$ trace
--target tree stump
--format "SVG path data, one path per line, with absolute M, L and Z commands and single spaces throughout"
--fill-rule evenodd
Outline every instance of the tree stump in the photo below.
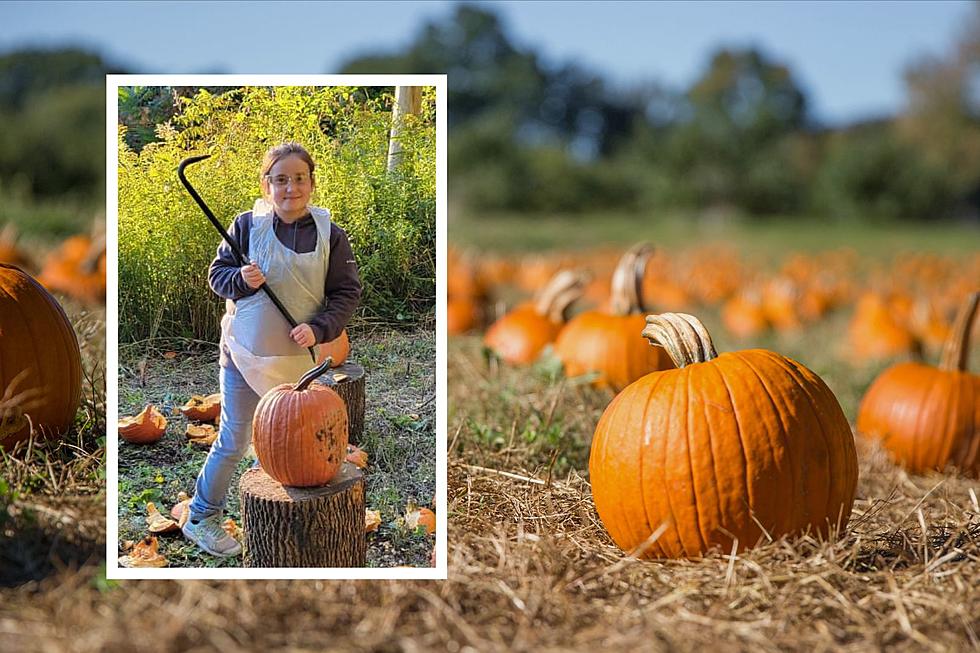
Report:
M 364 475 L 353 464 L 345 462 L 338 473 L 327 485 L 313 488 L 299 488 L 283 486 L 260 468 L 252 468 L 243 473 L 239 484 L 244 540 L 244 566 L 249 568 L 270 567 L 364 567 L 366 560 Z
M 345 402 L 348 416 L 348 442 L 359 445 L 364 426 L 365 406 L 365 371 L 363 367 L 348 360 L 342 365 L 331 369 L 317 379 L 336 391 Z

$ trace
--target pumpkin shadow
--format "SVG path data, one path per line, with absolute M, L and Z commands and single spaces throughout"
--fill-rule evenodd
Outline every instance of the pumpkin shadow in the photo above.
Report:
M 54 508 L 35 504 L 11 503 L 0 515 L 0 587 L 15 587 L 28 582 L 41 580 L 67 568 L 78 568 L 88 564 L 100 564 L 103 560 L 105 548 L 105 531 L 104 512 L 100 512 L 96 501 L 74 502 Z
M 957 525 L 942 525 L 930 527 L 927 535 L 923 537 L 921 530 L 911 529 L 882 534 L 860 549 L 847 566 L 849 570 L 860 573 L 902 570 L 921 565 L 926 567 L 959 562 L 980 556 L 980 521 Z

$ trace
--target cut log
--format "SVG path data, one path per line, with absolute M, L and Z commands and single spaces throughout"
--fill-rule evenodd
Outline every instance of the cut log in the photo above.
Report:
M 350 443 L 359 445 L 364 426 L 365 408 L 365 385 L 366 377 L 364 368 L 354 362 L 348 361 L 342 365 L 331 369 L 319 377 L 318 381 L 329 386 L 339 394 L 346 404 L 348 417 L 348 438 Z
M 350 463 L 344 463 L 339 473 L 325 486 L 313 488 L 287 487 L 273 479 L 260 468 L 252 468 L 243 473 L 239 486 L 244 537 L 244 566 L 250 568 L 307 567 L 364 567 L 366 560 L 365 510 L 364 477 L 360 470 Z

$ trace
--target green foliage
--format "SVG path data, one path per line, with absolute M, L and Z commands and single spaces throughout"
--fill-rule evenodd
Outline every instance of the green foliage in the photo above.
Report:
M 258 169 L 265 150 L 288 139 L 303 142 L 317 163 L 313 204 L 330 208 L 334 221 L 347 232 L 359 266 L 363 287 L 362 314 L 386 320 L 419 314 L 434 305 L 435 173 L 434 89 L 425 89 L 422 115 L 405 119 L 401 139 L 405 155 L 394 174 L 385 172 L 392 99 L 391 89 L 374 97 L 355 87 L 247 87 L 216 95 L 202 90 L 192 97 L 179 99 L 180 109 L 171 122 L 156 126 L 159 142 L 147 143 L 138 154 L 125 143 L 126 128 L 119 130 L 119 298 L 120 336 L 124 341 L 147 337 L 155 327 L 157 334 L 216 340 L 223 305 L 208 288 L 207 270 L 220 238 L 177 179 L 176 168 L 180 161 L 191 154 L 210 152 L 213 158 L 188 169 L 188 178 L 218 218 L 228 224 L 260 196 Z
M 872 128 L 848 135 L 840 135 L 833 140 L 817 174 L 813 195 L 814 208 L 823 214 L 840 219 L 852 219 L 864 216 L 879 219 L 910 218 L 938 218 L 948 211 L 953 196 L 950 186 L 950 177 L 944 170 L 927 162 L 921 151 L 895 140 L 890 134 L 879 128 Z
M 28 198 L 71 195 L 87 202 L 100 202 L 105 193 L 104 177 L 105 165 L 105 77 L 107 73 L 122 72 L 107 64 L 97 55 L 76 49 L 44 50 L 28 49 L 0 56 L 0 136 L 0 184 Z

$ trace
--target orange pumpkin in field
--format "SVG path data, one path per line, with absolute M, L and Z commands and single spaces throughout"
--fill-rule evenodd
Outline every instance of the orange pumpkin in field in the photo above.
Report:
M 80 351 L 72 325 L 58 302 L 32 277 L 15 266 L 0 263 L 0 448 L 10 451 L 15 444 L 30 437 L 32 424 L 39 437 L 54 437 L 70 428 L 80 403 L 82 375 Z
M 466 297 L 450 297 L 447 302 L 446 320 L 447 322 L 447 331 L 449 335 L 458 335 L 474 329 L 478 322 L 479 309 L 477 304 L 473 299 Z
M 649 245 L 641 244 L 630 249 L 622 258 L 613 275 L 609 311 L 589 311 L 576 316 L 561 330 L 555 343 L 555 353 L 564 365 L 566 375 L 570 377 L 593 373 L 597 374 L 593 384 L 618 391 L 637 379 L 653 371 L 672 368 L 673 364 L 663 348 L 651 345 L 638 335 L 645 325 L 641 295 L 645 268 L 652 249 Z
M 878 439 L 899 463 L 914 473 L 943 469 L 949 464 L 969 475 L 980 476 L 980 376 L 967 371 L 970 336 L 980 293 L 973 292 L 959 312 L 946 345 L 938 368 L 919 363 L 900 363 L 884 371 L 870 386 L 860 405 L 857 423 L 858 431 L 872 438 Z
M 591 486 L 597 512 L 611 537 L 623 550 L 644 558 L 698 558 L 714 548 L 724 553 L 752 547 L 763 538 L 810 532 L 825 536 L 847 525 L 857 485 L 858 467 L 851 429 L 834 395 L 820 378 L 797 362 L 773 352 L 758 349 L 717 354 L 708 332 L 694 316 L 680 314 L 648 315 L 642 335 L 665 347 L 678 368 L 647 374 L 618 394 L 605 410 L 595 430 L 589 464 Z
M 567 308 L 581 296 L 585 280 L 582 274 L 569 271 L 562 271 L 555 275 L 534 302 L 522 304 L 493 323 L 488 329 L 484 338 L 484 344 L 504 361 L 513 364 L 527 364 L 536 360 L 545 346 L 554 341 L 564 324 Z
M 77 235 L 67 239 L 58 250 L 49 255 L 39 276 L 39 281 L 48 288 L 82 301 L 97 303 L 104 303 L 106 290 L 106 244 L 104 235 L 94 239 L 84 235 Z

